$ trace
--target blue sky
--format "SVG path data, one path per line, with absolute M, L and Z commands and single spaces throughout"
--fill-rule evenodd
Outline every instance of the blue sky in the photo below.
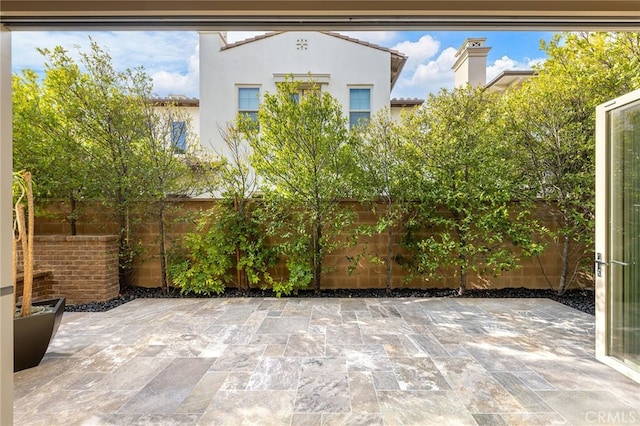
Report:
M 12 62 L 14 74 L 27 67 L 41 73 L 44 68 L 43 58 L 35 48 L 51 48 L 60 44 L 75 55 L 77 45 L 86 52 L 90 36 L 112 56 L 114 65 L 118 68 L 131 68 L 142 66 L 153 79 L 155 92 L 159 97 L 171 94 L 182 94 L 192 97 L 198 97 L 198 33 L 192 32 L 74 32 L 12 32 Z M 392 93 L 392 97 L 405 98 L 425 98 L 428 93 L 435 93 L 442 88 L 452 88 L 454 80 L 452 67 L 455 53 L 467 37 L 487 37 L 486 45 L 491 47 L 487 62 L 487 79 L 490 80 L 501 72 L 508 69 L 529 69 L 534 64 L 544 60 L 545 56 L 539 47 L 541 39 L 549 40 L 553 34 L 549 32 L 481 32 L 477 31 L 435 32 L 380 31 L 376 32 L 341 32 L 349 36 L 397 50 L 408 55 L 409 59 Z M 230 42 L 241 40 L 262 33 L 254 32 L 228 32 Z

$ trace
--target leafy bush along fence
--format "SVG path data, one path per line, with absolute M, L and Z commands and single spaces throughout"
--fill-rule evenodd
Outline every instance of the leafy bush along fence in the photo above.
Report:
M 174 272 L 187 271 L 183 262 L 197 258 L 210 262 L 194 278 L 191 290 L 203 293 L 213 293 L 226 287 L 255 288 L 276 286 L 282 294 L 310 283 L 311 267 L 308 259 L 302 256 L 308 247 L 286 247 L 284 253 L 281 245 L 291 234 L 291 230 L 285 232 L 265 216 L 256 217 L 249 225 L 238 224 L 237 218 L 227 215 L 234 207 L 226 202 L 227 216 L 221 216 L 223 200 L 183 199 L 170 202 L 171 225 L 166 236 L 170 248 L 169 262 Z M 387 267 L 382 260 L 388 249 L 387 232 L 377 233 L 371 231 L 384 215 L 383 204 L 374 209 L 371 204 L 343 200 L 339 207 L 353 214 L 353 220 L 334 242 L 335 249 L 324 256 L 322 289 L 339 289 L 386 288 Z M 539 256 L 522 259 L 517 269 L 505 271 L 496 277 L 489 273 L 483 277 L 474 272 L 467 277 L 467 288 L 520 288 L 556 288 L 562 268 L 562 246 L 550 244 Z M 393 260 L 391 266 L 391 288 L 458 288 L 460 284 L 458 270 L 439 268 L 433 276 L 419 275 L 411 268 L 412 252 L 406 245 L 408 232 L 401 226 L 393 228 L 392 238 Z M 155 288 L 161 285 L 161 270 L 158 245 L 159 233 L 157 221 L 150 220 L 137 223 L 136 232 L 145 246 L 145 253 L 137 263 L 132 283 L 137 286 Z M 88 233 L 107 233 L 116 225 L 109 222 L 107 213 L 86 208 L 82 214 L 80 231 Z M 55 214 L 56 206 L 50 206 L 48 215 L 38 218 L 36 222 L 36 234 L 68 233 L 67 224 Z M 555 226 L 553 218 L 545 213 L 545 204 L 538 204 L 540 222 L 552 230 Z M 240 256 L 245 266 L 252 268 L 249 276 L 237 272 L 235 267 Z M 253 227 L 248 234 L 238 232 L 244 225 Z M 237 250 L 234 241 L 242 241 L 242 250 Z M 584 248 L 574 247 L 576 254 L 584 254 Z M 588 278 L 581 281 L 582 285 L 591 286 Z M 578 256 L 574 255 L 570 264 L 575 265 Z M 502 249 L 515 250 L 508 243 Z M 258 254 L 261 249 L 266 250 L 264 255 Z M 423 233 L 420 238 L 425 239 L 429 236 Z M 358 238 L 350 231 L 358 231 Z M 279 245 L 280 252 L 274 251 Z M 206 279 L 211 280 L 207 287 Z

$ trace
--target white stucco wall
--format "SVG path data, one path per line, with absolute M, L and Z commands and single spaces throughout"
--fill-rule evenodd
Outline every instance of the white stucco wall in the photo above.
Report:
M 484 86 L 486 83 L 486 53 L 477 54 L 472 52 L 470 53 L 465 53 L 464 59 L 458 68 L 454 68 L 455 74 L 455 87 L 460 87 L 465 85 L 468 83 L 472 86 L 476 87 L 479 86 Z
M 308 74 L 323 75 L 329 82 L 322 85 L 322 90 L 331 93 L 343 106 L 346 116 L 349 108 L 349 88 L 355 86 L 371 86 L 371 113 L 389 105 L 390 87 L 390 53 L 388 52 L 318 32 L 301 32 L 293 31 L 279 34 L 221 51 L 222 39 L 218 33 L 200 33 L 200 126 L 201 143 L 224 153 L 224 143 L 219 132 L 219 126 L 224 126 L 236 117 L 238 102 L 238 86 L 259 86 L 261 98 L 265 92 L 276 92 L 276 79 L 273 75 Z M 297 41 L 306 39 L 306 49 L 299 46 Z
M 463 86 L 469 82 L 469 71 L 468 67 L 466 63 L 462 64 L 464 65 L 457 68 L 453 71 L 455 71 L 454 77 L 455 79 L 455 88 Z
M 409 113 L 414 109 L 420 107 L 418 106 L 405 106 L 399 107 L 395 106 L 390 108 L 390 116 L 392 120 L 399 123 L 401 120 L 403 114 Z
M 184 118 L 188 123 L 187 135 L 188 139 L 197 142 L 200 140 L 200 115 L 199 106 L 195 105 L 194 106 L 188 105 L 190 106 L 182 106 L 170 107 L 176 109 L 176 119 L 180 119 Z M 161 106 L 156 109 L 162 113 L 164 107 Z
M 189 122 L 188 135 L 188 140 L 193 140 L 197 142 L 200 140 L 200 111 L 198 106 L 190 106 L 188 107 L 180 107 L 181 112 L 185 113 L 188 118 Z
M 468 63 L 467 80 L 470 85 L 475 87 L 482 86 L 486 85 L 486 54 L 480 54 L 478 55 L 469 55 Z

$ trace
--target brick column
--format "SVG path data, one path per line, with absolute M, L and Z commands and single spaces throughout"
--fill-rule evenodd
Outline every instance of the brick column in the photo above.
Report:
M 106 301 L 116 298 L 119 294 L 118 253 L 118 237 L 113 235 L 101 236 L 91 236 L 81 235 L 73 236 L 51 235 L 49 236 L 35 236 L 34 243 L 35 266 L 37 270 L 46 271 L 51 271 L 53 278 L 51 289 L 52 296 L 57 297 L 63 295 L 67 297 L 67 304 L 73 304 Z

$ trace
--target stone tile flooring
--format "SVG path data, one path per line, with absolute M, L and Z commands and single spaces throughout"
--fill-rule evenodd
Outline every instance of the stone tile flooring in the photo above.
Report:
M 241 425 L 465 425 L 640 424 L 640 385 L 594 360 L 594 317 L 547 299 L 139 299 L 105 313 L 67 313 L 42 365 L 15 374 L 14 416 L 16 425 Z

